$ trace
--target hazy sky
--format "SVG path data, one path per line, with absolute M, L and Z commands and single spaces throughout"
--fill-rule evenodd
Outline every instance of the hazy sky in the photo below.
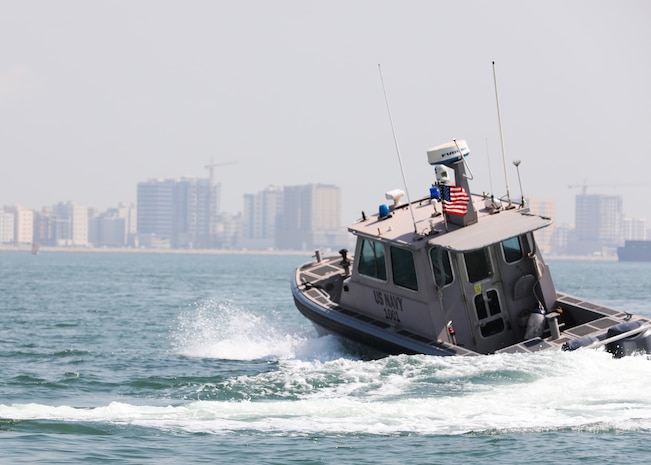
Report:
M 455 138 L 466 139 L 473 154 L 467 159 L 475 176 L 472 192 L 490 191 L 489 165 L 495 194 L 505 194 L 491 61 L 496 62 L 511 197 L 520 198 L 513 160 L 519 159 L 525 195 L 558 200 L 558 222 L 573 221 L 574 197 L 582 189 L 567 186 L 587 184 L 589 193 L 623 194 L 625 214 L 651 219 L 648 203 L 641 199 L 651 186 L 651 1 L 610 1 L 376 1 L 42 1 L 0 0 L 0 205 L 18 203 L 33 209 L 69 200 L 104 209 L 123 201 L 136 201 L 136 183 L 152 178 L 205 177 L 211 157 L 220 164 L 216 178 L 222 185 L 222 211 L 242 211 L 242 194 L 258 192 L 270 184 L 291 185 L 321 182 L 342 187 L 344 224 L 357 218 L 360 211 L 375 212 L 386 191 L 403 185 L 378 71 L 381 66 L 412 200 L 427 194 L 435 173 L 427 163 L 426 150 Z

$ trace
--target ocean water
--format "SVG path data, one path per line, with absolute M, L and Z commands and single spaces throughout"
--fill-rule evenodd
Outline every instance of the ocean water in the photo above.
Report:
M 0 464 L 117 463 L 152 464 L 205 463 L 252 464 L 409 464 L 649 463 L 651 431 L 651 361 L 645 355 L 617 360 L 600 351 L 453 358 L 395 356 L 373 361 L 335 337 L 320 337 L 293 305 L 288 282 L 294 267 L 308 260 L 309 256 L 62 253 L 1 252 L 0 257 Z M 651 263 L 551 261 L 558 290 L 589 297 L 598 302 L 651 316 Z

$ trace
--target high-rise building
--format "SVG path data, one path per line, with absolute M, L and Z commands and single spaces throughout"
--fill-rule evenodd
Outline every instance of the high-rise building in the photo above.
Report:
M 0 244 L 5 244 L 14 243 L 15 233 L 15 215 L 11 211 L 7 211 L 4 209 L 0 209 Z
M 89 214 L 89 240 L 94 246 L 109 247 L 122 247 L 133 244 L 135 234 L 136 210 L 133 204 L 120 203 L 117 208 L 109 208 L 105 212 Z
M 214 237 L 211 239 L 211 230 L 210 219 L 214 221 L 218 212 L 210 213 L 211 194 L 208 179 L 181 179 L 176 185 L 174 200 L 173 246 L 185 248 L 210 248 L 214 246 Z
M 224 249 L 229 249 L 242 248 L 242 246 L 238 244 L 238 239 L 240 235 L 240 229 L 242 221 L 242 217 L 241 213 L 234 215 L 232 213 L 224 212 L 218 216 L 214 234 L 215 238 L 215 246 Z
M 219 212 L 219 184 L 211 187 L 208 179 L 185 178 L 178 180 L 154 180 L 138 183 L 137 194 L 137 231 L 140 245 L 147 247 L 200 248 L 215 247 L 214 224 L 210 225 L 211 220 L 215 222 Z
M 170 248 L 172 238 L 173 208 L 174 186 L 177 181 L 171 180 L 151 180 L 138 183 L 137 188 L 137 224 L 138 238 L 140 245 L 147 247 L 151 247 L 155 244 L 160 245 L 163 243 Z
M 341 225 L 341 190 L 335 185 L 309 184 L 301 186 L 289 186 L 284 188 L 283 209 L 278 226 L 276 238 L 276 248 L 281 249 L 310 250 L 318 248 L 338 248 L 346 244 L 346 235 Z
M 117 209 L 117 214 L 118 218 L 123 218 L 125 222 L 126 238 L 126 244 L 133 246 L 135 242 L 136 238 L 137 230 L 137 212 L 136 207 L 133 203 L 119 202 Z
M 51 213 L 54 226 L 52 230 L 53 234 L 52 238 L 54 245 L 67 246 L 88 246 L 89 229 L 88 218 L 88 207 L 69 201 L 65 203 L 61 202 L 52 207 Z
M 17 244 L 31 244 L 33 240 L 34 211 L 20 206 L 15 206 L 15 240 Z
M 590 254 L 610 255 L 616 253 L 616 247 L 623 241 L 622 228 L 623 213 L 621 196 L 593 194 L 581 194 L 576 196 L 575 223 L 575 230 L 574 239 L 571 248 L 572 253 L 583 255 Z
M 35 213 L 34 222 L 34 241 L 42 245 L 56 245 L 56 230 L 57 222 L 51 207 L 44 207 Z
M 276 233 L 278 221 L 283 209 L 283 188 L 279 186 L 269 186 L 263 191 L 253 194 L 248 194 L 244 196 L 243 214 L 241 232 L 238 242 L 239 247 L 247 249 L 271 249 L 276 247 Z
M 648 221 L 645 219 L 641 219 L 629 217 L 625 217 L 623 221 L 623 240 L 648 240 Z
M 3 219 L 0 226 L 4 231 L 0 233 L 0 243 L 5 242 L 10 242 L 19 245 L 31 244 L 34 239 L 34 212 L 19 205 L 14 205 L 0 209 Z M 11 232 L 7 229 L 10 222 L 13 229 Z M 12 216 L 14 220 L 10 220 L 8 215 Z M 11 239 L 8 239 L 10 234 Z
M 531 211 L 536 214 L 550 218 L 555 220 L 556 214 L 556 202 L 553 200 L 545 199 L 529 198 L 528 203 Z M 543 252 L 544 253 L 549 253 L 552 247 L 552 240 L 556 227 L 556 223 L 552 223 L 550 226 L 541 229 L 535 232 L 536 242 Z

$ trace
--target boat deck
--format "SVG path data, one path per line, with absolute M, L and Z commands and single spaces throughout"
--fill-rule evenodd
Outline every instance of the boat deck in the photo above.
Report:
M 413 348 L 414 353 L 427 353 L 435 355 L 480 355 L 479 353 L 445 342 L 435 340 L 400 327 L 341 306 L 338 301 L 345 284 L 344 268 L 340 256 L 325 257 L 321 262 L 307 263 L 297 270 L 296 283 L 298 290 L 307 298 L 318 304 L 329 317 L 337 319 L 343 325 L 362 326 L 370 333 L 390 334 L 396 341 Z M 536 338 L 498 350 L 496 353 L 531 353 L 547 350 L 560 350 L 566 342 L 589 335 L 599 334 L 601 338 L 605 338 L 607 329 L 630 319 L 631 315 L 625 312 L 596 304 L 567 294 L 558 293 L 557 306 L 564 310 L 571 310 L 575 317 L 585 315 L 586 321 L 566 329 L 562 328 L 560 338 L 552 339 L 548 329 L 543 338 Z M 637 316 L 633 319 L 651 325 L 651 319 Z M 595 314 L 602 316 L 594 318 Z
M 427 353 L 437 355 L 478 355 L 477 353 L 466 349 L 462 347 L 439 341 L 412 332 L 400 327 L 341 306 L 337 302 L 337 296 L 341 294 L 344 284 L 344 269 L 341 263 L 341 257 L 325 257 L 321 263 L 308 263 L 297 270 L 297 282 L 302 289 L 303 295 L 316 303 L 323 308 L 325 312 L 337 313 L 339 320 L 352 320 L 350 323 L 367 327 L 370 333 L 374 333 L 373 329 L 386 333 L 390 333 L 397 340 L 403 339 L 404 344 L 414 348 L 413 353 Z

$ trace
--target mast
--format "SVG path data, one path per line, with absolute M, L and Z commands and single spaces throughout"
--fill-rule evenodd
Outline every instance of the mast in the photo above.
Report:
M 508 203 L 507 208 L 512 208 L 512 204 L 510 196 L 506 161 L 505 152 L 503 133 L 502 126 L 500 109 L 495 65 L 495 61 L 492 62 L 493 70 L 494 83 L 495 91 L 497 108 L 497 112 L 501 145 L 503 166 L 506 186 L 506 192 Z
M 388 99 L 385 87 L 380 63 L 378 64 L 378 68 L 386 105 L 391 128 L 395 146 L 400 167 L 408 203 L 411 216 L 414 228 L 414 233 L 417 234 L 417 227 L 415 217 L 411 203 L 410 197 L 405 174 L 401 157 L 400 151 L 394 126 L 389 105 Z

